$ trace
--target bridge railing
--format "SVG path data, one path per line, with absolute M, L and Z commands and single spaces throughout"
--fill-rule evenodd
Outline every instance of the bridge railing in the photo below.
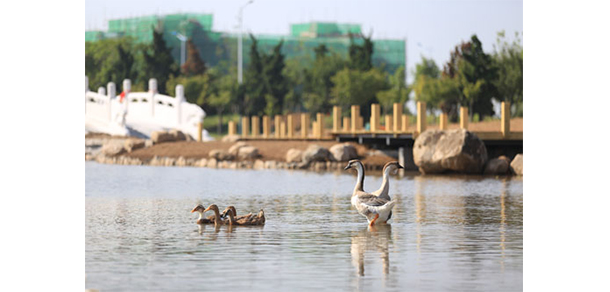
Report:
M 108 95 L 102 87 L 97 93 L 89 91 L 86 84 L 86 117 L 100 120 L 106 122 L 121 121 L 123 126 L 139 125 L 151 129 L 178 129 L 196 139 L 201 139 L 201 130 L 200 126 L 206 114 L 201 107 L 187 102 L 184 93 L 184 88 L 181 84 L 176 86 L 176 98 L 157 93 L 157 82 L 154 78 L 149 80 L 149 92 L 131 92 L 131 82 L 127 78 L 123 83 L 123 91 L 119 97 L 116 96 L 114 83 L 110 82 L 108 88 Z
M 332 113 L 332 128 L 325 128 L 326 115 L 322 113 L 292 113 L 285 115 L 276 115 L 273 120 L 268 116 L 262 116 L 262 132 L 260 122 L 261 118 L 257 116 L 243 116 L 240 123 L 241 133 L 237 131 L 237 123 L 230 121 L 228 127 L 228 135 L 240 135 L 242 139 L 309 139 L 318 140 L 333 139 L 338 135 L 391 135 L 395 136 L 404 135 L 410 135 L 415 138 L 428 128 L 426 102 L 417 102 L 417 113 L 415 117 L 416 123 L 414 127 L 409 125 L 410 117 L 402 111 L 402 104 L 394 103 L 392 107 L 392 114 L 380 116 L 380 104 L 372 104 L 368 130 L 365 128 L 359 105 L 352 105 L 348 116 L 342 116 L 341 106 L 334 106 Z M 501 119 L 498 131 L 474 131 L 481 139 L 522 139 L 522 132 L 511 132 L 510 125 L 510 103 L 501 102 Z M 468 107 L 461 107 L 459 128 L 469 129 Z M 449 129 L 449 122 L 447 114 L 440 113 L 438 129 L 445 130 Z M 314 121 L 310 121 L 310 117 L 314 117 Z
M 106 132 L 112 135 L 127 135 L 128 131 L 125 125 L 125 118 L 126 108 L 116 100 L 116 87 L 113 82 L 109 82 L 107 86 L 107 94 L 106 92 L 106 88 L 100 87 L 97 92 L 90 91 L 88 88 L 88 81 L 86 78 L 85 105 L 85 113 L 86 121 L 95 125 L 97 129 L 104 128 Z

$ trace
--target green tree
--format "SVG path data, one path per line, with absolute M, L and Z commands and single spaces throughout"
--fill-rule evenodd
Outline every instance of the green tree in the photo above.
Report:
M 353 70 L 345 68 L 331 78 L 334 85 L 331 91 L 332 99 L 332 103 L 346 108 L 351 105 L 360 105 L 363 116 L 367 116 L 370 112 L 370 105 L 374 102 L 378 92 L 389 89 L 388 83 L 383 73 L 374 68 L 368 71 Z
M 389 84 L 390 88 L 388 90 L 380 91 L 376 94 L 377 99 L 382 107 L 384 114 L 388 114 L 393 108 L 393 103 L 398 103 L 402 104 L 404 109 L 404 104 L 408 101 L 408 97 L 411 90 L 406 86 L 405 68 L 401 66 L 397 69 L 393 75 L 388 75 Z
M 459 103 L 464 106 L 468 106 L 470 115 L 477 114 L 482 117 L 486 116 L 490 116 L 494 114 L 493 105 L 491 100 L 499 94 L 494 84 L 497 77 L 498 71 L 490 55 L 484 53 L 482 46 L 476 35 L 472 35 L 470 42 L 464 42 L 457 46 L 451 54 L 450 61 L 444 66 L 443 75 L 457 80 L 460 88 Z
M 284 112 L 297 112 L 302 110 L 303 96 L 305 81 L 305 68 L 303 64 L 309 64 L 308 56 L 305 56 L 288 59 L 286 60 L 283 74 L 286 79 L 286 82 L 288 86 L 288 92 L 285 97 L 284 102 Z
M 193 42 L 192 39 L 188 39 L 187 44 L 187 57 L 184 64 L 181 66 L 182 74 L 187 76 L 200 75 L 204 74 L 206 70 L 205 62 L 201 58 L 198 49 Z
M 214 91 L 213 85 L 214 77 L 207 73 L 202 75 L 197 75 L 189 77 L 183 76 L 176 77 L 172 75 L 166 83 L 166 87 L 170 96 L 175 96 L 175 86 L 181 83 L 184 87 L 185 96 L 188 102 L 196 104 L 203 108 L 207 105 L 209 95 Z
M 138 81 L 138 70 L 141 66 L 137 53 L 141 46 L 134 44 L 132 38 L 122 38 L 118 39 L 108 39 L 95 42 L 85 42 L 85 73 L 89 80 L 89 85 L 91 90 L 96 91 L 98 87 L 106 87 L 109 82 L 114 82 L 117 87 L 117 92 L 122 91 L 122 83 L 124 79 L 129 79 L 134 83 Z
M 166 83 L 172 75 L 177 75 L 177 66 L 171 55 L 171 49 L 166 44 L 165 39 L 164 41 L 162 31 L 153 28 L 153 42 L 144 53 L 145 68 L 144 72 L 146 79 L 153 78 L 157 79 L 159 93 L 166 93 Z
M 459 100 L 462 93 L 456 78 L 452 78 L 445 74 L 441 76 L 441 72 L 435 62 L 431 59 L 427 59 L 422 56 L 421 62 L 417 64 L 414 76 L 415 80 L 413 86 L 413 90 L 418 101 L 425 101 L 429 110 L 435 109 L 439 109 L 443 112 L 448 114 L 449 118 L 454 121 L 457 120 Z
M 521 44 L 520 34 L 516 31 L 515 35 L 515 39 L 512 43 L 508 43 L 505 39 L 505 34 L 502 30 L 498 35 L 494 49 L 493 58 L 498 70 L 498 77 L 494 83 L 498 91 L 498 96 L 499 101 L 507 101 L 511 102 L 511 113 L 516 116 L 523 116 L 523 48 Z
M 265 109 L 265 113 L 270 116 L 278 114 L 282 112 L 284 104 L 284 99 L 289 90 L 283 74 L 283 70 L 285 66 L 284 55 L 280 52 L 283 44 L 283 39 L 274 47 L 272 53 L 268 55 L 266 54 L 263 55 L 263 72 L 265 88 L 265 95 L 264 95 L 266 103 Z
M 418 76 L 427 76 L 433 78 L 439 78 L 441 73 L 440 69 L 438 67 L 433 59 L 428 59 L 423 56 L 420 57 L 422 58 L 421 63 L 417 64 L 416 63 L 415 76 L 414 74 L 416 81 Z
M 250 37 L 252 41 L 249 54 L 250 60 L 249 64 L 245 72 L 245 80 L 243 88 L 240 92 L 241 102 L 243 105 L 243 113 L 247 115 L 258 115 L 264 112 L 265 106 L 265 80 L 263 71 L 264 61 L 258 50 L 258 40 L 250 33 Z
M 372 59 L 374 48 L 373 44 L 371 40 L 371 36 L 367 37 L 362 36 L 363 44 L 361 45 L 357 45 L 354 40 L 354 38 L 350 36 L 350 41 L 351 43 L 349 49 L 350 68 L 356 70 L 367 71 L 373 68 Z
M 222 121 L 223 113 L 230 109 L 232 105 L 235 101 L 237 96 L 237 91 L 238 87 L 235 81 L 235 76 L 229 75 L 223 75 L 222 77 L 214 78 L 213 89 L 210 94 L 208 98 L 208 102 L 209 106 L 215 109 L 216 113 L 219 117 L 218 121 L 217 130 L 218 135 L 221 135 L 222 129 Z
M 331 79 L 335 74 L 346 66 L 347 62 L 336 53 L 328 54 L 328 51 L 325 45 L 320 45 L 314 49 L 316 57 L 311 68 L 305 69 L 304 72 L 304 86 L 303 101 L 305 108 L 312 112 L 328 112 L 332 106 L 331 101 L 332 98 L 331 91 L 334 85 Z

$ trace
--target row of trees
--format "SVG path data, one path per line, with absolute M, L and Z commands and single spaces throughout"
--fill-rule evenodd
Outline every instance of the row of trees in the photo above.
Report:
M 515 39 L 512 43 L 508 43 L 505 38 L 504 32 L 500 32 L 492 55 L 484 53 L 481 42 L 474 34 L 470 40 L 457 45 L 450 55 L 450 59 L 443 67 L 442 72 L 434 61 L 423 57 L 420 63 L 416 65 L 415 80 L 412 87 L 418 100 L 425 101 L 431 109 L 438 109 L 447 114 L 454 121 L 458 119 L 458 107 L 463 106 L 469 107 L 469 113 L 482 117 L 495 115 L 492 100 L 510 102 L 512 106 L 511 113 L 516 116 L 523 116 L 523 50 L 519 34 L 515 34 Z
M 363 116 L 368 117 L 371 103 L 381 103 L 383 113 L 390 113 L 393 102 L 406 103 L 412 90 L 417 100 L 427 101 L 431 110 L 439 109 L 456 119 L 459 106 L 470 106 L 470 112 L 483 116 L 494 115 L 491 99 L 512 101 L 515 114 L 522 115 L 522 63 L 523 51 L 519 38 L 510 44 L 505 41 L 503 33 L 499 34 L 497 46 L 492 55 L 484 53 L 482 46 L 475 34 L 470 41 L 458 45 L 441 71 L 432 60 L 424 58 L 416 67 L 414 84 L 407 87 L 404 66 L 390 74 L 373 65 L 372 60 L 374 49 L 370 36 L 357 41 L 352 39 L 347 58 L 331 51 L 323 44 L 315 48 L 313 59 L 304 58 L 286 60 L 282 51 L 283 41 L 279 42 L 270 52 L 261 52 L 256 37 L 249 35 L 252 41 L 249 50 L 250 62 L 245 71 L 244 84 L 238 85 L 235 66 L 218 65 L 209 68 L 190 39 L 187 44 L 187 60 L 180 68 L 171 56 L 170 50 L 159 31 L 154 31 L 152 44 L 137 44 L 128 38 L 105 40 L 93 43 L 86 43 L 86 73 L 94 89 L 111 81 L 115 82 L 120 92 L 122 79 L 132 79 L 133 90 L 145 90 L 148 78 L 157 78 L 159 91 L 173 96 L 176 84 L 184 84 L 187 101 L 200 105 L 210 114 L 219 114 L 219 132 L 223 114 L 230 113 L 245 115 L 274 115 L 289 112 L 330 112 L 333 105 L 341 105 L 346 110 L 352 105 L 360 105 Z

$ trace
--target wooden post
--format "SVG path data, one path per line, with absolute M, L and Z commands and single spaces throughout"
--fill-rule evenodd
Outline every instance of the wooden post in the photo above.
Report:
M 247 137 L 249 132 L 249 118 L 247 116 L 243 116 L 245 117 L 242 117 L 242 137 Z
M 263 137 L 265 138 L 269 138 L 270 136 L 270 117 L 266 115 L 264 115 L 263 118 Z
M 393 106 L 393 128 L 394 132 L 400 132 L 402 127 L 401 122 L 403 107 L 401 103 L 394 103 Z
M 348 132 L 350 131 L 350 127 L 351 123 L 350 122 L 350 118 L 348 117 L 344 117 L 343 120 L 343 132 L 349 133 Z
M 392 123 L 392 116 L 388 115 L 385 115 L 385 128 L 386 132 L 391 132 L 393 130 Z
M 293 116 L 292 114 L 288 114 L 287 117 L 287 137 L 289 138 L 293 138 L 294 136 L 294 127 Z
M 420 134 L 426 130 L 426 103 L 424 102 L 417 102 L 417 127 L 416 131 L 419 135 Z
M 203 125 L 204 127 L 203 121 L 202 121 L 198 123 L 198 134 L 197 141 L 202 142 L 202 137 Z
M 236 135 L 237 132 L 236 127 L 236 123 L 233 121 L 229 121 L 228 124 L 228 135 Z
M 378 104 L 371 104 L 371 110 L 370 125 L 370 129 L 373 134 L 374 132 L 379 131 L 380 125 L 380 105 Z
M 286 136 L 286 122 L 282 121 L 280 123 L 280 128 L 279 126 L 280 132 L 280 138 L 285 138 Z
M 402 131 L 405 132 L 408 130 L 409 122 L 408 115 L 404 114 L 402 114 Z
M 442 130 L 447 130 L 448 128 L 448 117 L 446 113 L 442 113 L 440 114 L 439 125 L 439 129 Z
M 357 111 L 358 115 L 357 116 L 358 120 L 357 121 L 357 130 L 362 130 L 363 128 L 363 119 L 360 113 L 361 113 L 361 109 L 359 105 L 357 105 Z
M 319 139 L 321 139 L 324 135 L 324 115 L 321 113 L 317 113 L 317 128 L 318 126 L 317 134 Z
M 351 108 L 351 132 L 354 133 L 357 131 L 358 121 L 358 117 L 360 116 L 359 107 L 355 105 L 352 105 Z
M 460 107 L 460 128 L 463 129 L 468 129 L 468 122 L 469 118 L 468 113 L 468 108 L 466 107 Z
M 318 136 L 317 131 L 318 133 L 318 129 L 317 122 L 315 119 L 313 122 L 312 120 L 312 136 L 313 138 L 317 138 Z
M 506 138 L 510 135 L 510 121 L 511 117 L 510 108 L 510 102 L 502 102 L 501 105 L 501 129 L 502 135 L 505 139 Z
M 301 137 L 303 138 L 307 138 L 308 136 L 309 118 L 309 114 L 307 113 L 302 113 L 301 116 Z
M 341 108 L 338 106 L 333 106 L 333 132 L 337 132 L 340 131 L 341 125 Z
M 280 129 L 281 125 L 281 116 L 279 115 L 275 115 L 274 118 L 274 124 L 275 138 L 280 138 L 281 136 L 280 132 L 281 133 Z
M 257 137 L 259 136 L 260 126 L 260 120 L 258 116 L 253 116 L 251 117 L 252 129 L 252 137 Z

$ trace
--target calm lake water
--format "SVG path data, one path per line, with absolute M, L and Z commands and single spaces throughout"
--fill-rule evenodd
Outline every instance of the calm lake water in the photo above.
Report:
M 459 291 L 522 291 L 523 282 L 523 178 L 503 178 L 468 176 L 392 176 L 390 195 L 398 200 L 389 225 L 368 230 L 366 219 L 351 208 L 350 198 L 356 179 L 355 173 L 320 173 L 280 170 L 244 170 L 108 165 L 86 162 L 86 254 L 86 288 L 104 291 L 238 291 L 246 289 L 256 291 Z M 189 211 L 199 203 L 206 205 L 216 203 L 221 210 L 231 203 L 240 215 L 264 208 L 267 220 L 264 226 L 215 227 L 211 225 L 202 227 L 195 223 L 198 216 Z M 374 191 L 381 185 L 381 177 L 366 174 L 365 190 Z

